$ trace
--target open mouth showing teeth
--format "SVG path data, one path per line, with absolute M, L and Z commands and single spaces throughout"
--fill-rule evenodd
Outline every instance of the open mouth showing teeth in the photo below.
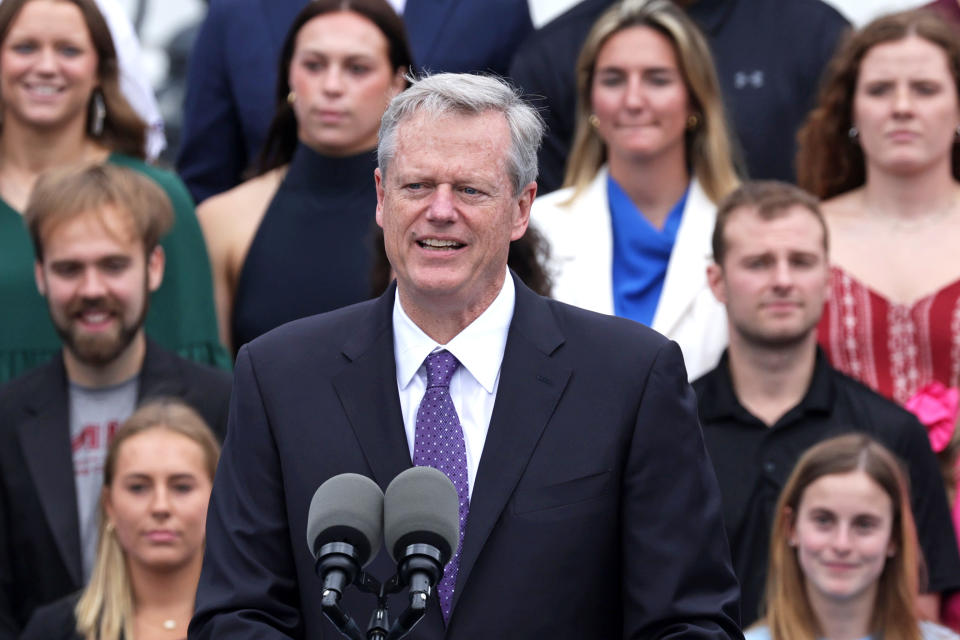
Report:
M 31 92 L 42 95 L 53 95 L 59 93 L 60 91 L 59 87 L 47 86 L 32 86 L 28 87 Z
M 418 241 L 418 245 L 424 248 L 433 249 L 440 249 L 449 250 L 458 249 L 464 246 L 463 244 L 455 241 L 449 240 L 426 239 Z

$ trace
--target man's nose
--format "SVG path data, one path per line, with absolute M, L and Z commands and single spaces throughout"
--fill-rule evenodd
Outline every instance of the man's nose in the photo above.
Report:
M 792 268 L 787 260 L 779 260 L 776 264 L 773 272 L 774 284 L 779 288 L 790 288 L 793 284 L 794 277 Z
M 107 288 L 103 275 L 96 268 L 87 268 L 84 273 L 80 285 L 80 294 L 86 298 L 96 298 L 101 297 L 106 294 Z
M 432 221 L 445 222 L 452 220 L 456 216 L 455 195 L 452 186 L 448 184 L 441 184 L 436 188 L 427 211 L 427 218 Z

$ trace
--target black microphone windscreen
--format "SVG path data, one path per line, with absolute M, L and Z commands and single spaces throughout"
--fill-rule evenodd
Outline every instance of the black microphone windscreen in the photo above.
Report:
M 432 544 L 440 550 L 445 565 L 459 543 L 459 498 L 454 485 L 444 473 L 432 467 L 418 466 L 399 473 L 389 485 L 384 496 L 384 534 L 388 552 L 396 562 L 404 549 L 409 544 Z
M 309 508 L 307 526 L 307 543 L 312 555 L 316 556 L 321 546 L 333 542 L 345 542 L 353 545 L 360 557 L 361 566 L 367 565 L 379 549 L 382 541 L 383 505 L 384 496 L 378 485 L 371 479 L 359 474 L 346 473 L 329 478 L 316 490 Z

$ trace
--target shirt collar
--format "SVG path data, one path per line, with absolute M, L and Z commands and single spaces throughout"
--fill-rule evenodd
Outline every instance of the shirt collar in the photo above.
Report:
M 717 367 L 702 378 L 703 384 L 700 400 L 701 416 L 705 422 L 712 422 L 727 418 L 748 416 L 755 419 L 741 404 L 736 396 L 729 368 L 728 350 L 724 350 Z M 798 410 L 801 414 L 810 411 L 830 412 L 834 399 L 834 389 L 831 383 L 831 367 L 824 352 L 817 346 L 814 369 L 810 384 L 800 403 L 785 414 L 777 423 L 782 423 Z
M 406 389 L 428 355 L 435 350 L 440 348 L 448 350 L 488 393 L 493 393 L 505 350 L 507 337 L 515 306 L 515 286 L 511 275 L 508 270 L 503 285 L 495 300 L 471 323 L 445 345 L 440 345 L 427 335 L 409 317 L 402 308 L 399 295 L 395 296 L 393 312 L 393 324 L 397 378 L 401 390 Z

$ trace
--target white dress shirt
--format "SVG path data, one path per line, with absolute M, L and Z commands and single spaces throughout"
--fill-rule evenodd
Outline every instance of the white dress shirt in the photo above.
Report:
M 450 381 L 450 393 L 463 430 L 468 471 L 469 492 L 471 496 L 496 396 L 507 337 L 515 306 L 515 286 L 508 271 L 501 290 L 491 305 L 476 319 L 445 345 L 440 345 L 424 333 L 406 314 L 397 294 L 393 310 L 394 346 L 400 404 L 411 460 L 413 456 L 417 412 L 426 389 L 427 376 L 424 359 L 435 350 L 446 349 L 461 362 Z

